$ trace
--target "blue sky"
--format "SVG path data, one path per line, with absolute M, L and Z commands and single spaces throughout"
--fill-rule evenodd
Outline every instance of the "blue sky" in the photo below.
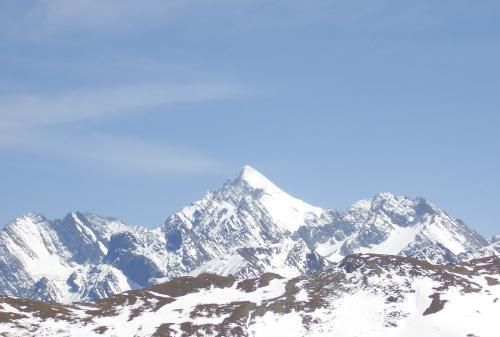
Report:
M 52 217 L 61 217 L 73 209 L 117 216 L 132 224 L 158 225 L 170 214 L 236 174 L 244 164 L 251 164 L 290 193 L 315 205 L 340 209 L 382 191 L 427 198 L 486 235 L 500 233 L 500 223 L 496 213 L 500 204 L 500 135 L 500 3 L 496 1 L 342 1 L 296 0 L 280 1 L 242 0 L 194 1 L 82 0 L 0 1 L 0 171 L 2 191 L 0 195 L 0 224 L 31 210 Z

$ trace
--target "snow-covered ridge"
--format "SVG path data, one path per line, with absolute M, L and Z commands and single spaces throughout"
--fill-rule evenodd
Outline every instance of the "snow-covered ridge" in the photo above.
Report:
M 238 177 L 227 185 L 233 187 L 240 187 L 242 184 L 247 186 L 253 191 L 256 198 L 267 212 L 276 225 L 282 229 L 293 233 L 302 225 L 311 219 L 318 218 L 326 211 L 322 208 L 311 205 L 286 193 L 257 170 L 247 165 L 241 171 Z

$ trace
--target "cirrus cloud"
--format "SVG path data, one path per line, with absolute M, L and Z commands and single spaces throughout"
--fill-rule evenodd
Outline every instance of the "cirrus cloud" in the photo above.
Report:
M 237 85 L 229 83 L 196 83 L 184 85 L 158 84 L 151 84 L 72 91 L 63 94 L 55 95 L 25 94 L 0 97 L 0 105 L 2 112 L 2 118 L 0 122 L 0 126 L 16 127 L 17 126 L 28 127 L 48 125 L 54 125 L 85 120 L 109 118 L 124 114 L 135 113 L 143 113 L 148 109 L 175 103 L 189 103 L 223 99 L 229 99 L 242 95 L 242 89 Z

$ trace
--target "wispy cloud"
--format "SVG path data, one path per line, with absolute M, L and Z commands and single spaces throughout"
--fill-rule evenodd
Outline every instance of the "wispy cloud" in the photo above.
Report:
M 152 174 L 171 174 L 204 172 L 217 169 L 221 165 L 217 161 L 194 151 L 162 142 L 154 142 L 132 137 L 99 134 L 91 131 L 82 135 L 69 134 L 66 130 L 65 124 L 75 124 L 85 120 L 95 120 L 118 118 L 125 114 L 150 112 L 156 107 L 164 107 L 174 103 L 191 103 L 234 98 L 242 93 L 240 86 L 228 83 L 198 83 L 182 85 L 159 84 L 121 87 L 96 90 L 74 91 L 58 95 L 24 95 L 0 97 L 0 108 L 2 116 L 0 120 L 0 148 L 39 154 L 54 158 L 67 160 L 95 168 L 103 168 L 114 172 Z
M 242 94 L 241 88 L 234 84 L 228 83 L 198 83 L 183 85 L 154 84 L 74 91 L 56 95 L 29 94 L 0 97 L 0 105 L 2 112 L 2 117 L 0 121 L 0 127 L 28 127 L 60 124 L 85 120 L 109 118 L 119 115 L 133 113 L 144 113 L 148 109 L 175 103 L 184 103 L 233 98 Z

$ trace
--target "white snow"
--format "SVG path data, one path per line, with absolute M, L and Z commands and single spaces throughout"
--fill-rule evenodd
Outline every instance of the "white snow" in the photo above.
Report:
M 257 337 L 299 337 L 307 335 L 305 328 L 302 324 L 302 318 L 300 314 L 295 312 L 284 315 L 277 314 L 272 312 L 267 312 L 264 316 L 256 320 L 249 328 L 250 336 Z
M 294 296 L 297 301 L 301 302 L 305 302 L 309 301 L 310 298 L 308 292 L 304 289 L 300 289 L 299 293 L 295 294 Z M 297 286 L 300 288 L 300 287 L 299 283 Z
M 338 241 L 336 241 L 332 238 L 330 240 L 318 245 L 316 249 L 316 252 L 320 255 L 326 258 L 330 261 L 333 262 L 337 262 L 343 258 L 344 256 L 339 253 L 339 251 L 343 244 L 345 243 L 346 239 Z
M 464 244 L 467 242 L 464 242 L 462 237 L 457 237 L 455 233 L 450 231 L 450 224 L 445 222 L 444 220 L 440 220 L 442 221 L 435 222 L 427 226 L 423 231 L 426 236 L 435 242 L 439 242 L 452 252 L 457 255 L 466 251 L 467 248 Z
M 375 253 L 382 254 L 397 255 L 406 247 L 415 240 L 415 238 L 422 228 L 423 227 L 418 225 L 416 226 L 411 226 L 405 227 L 397 226 L 390 232 L 389 237 L 379 244 L 378 245 L 374 245 L 368 248 L 364 248 L 360 249 L 359 253 Z
M 238 272 L 242 268 L 246 261 L 241 255 L 237 254 L 233 254 L 229 255 L 224 255 L 207 262 L 190 272 L 189 275 L 196 276 L 202 273 L 211 273 L 225 276 L 228 275 L 232 275 Z
M 10 251 L 21 263 L 26 271 L 33 277 L 34 281 L 38 281 L 42 277 L 46 277 L 50 279 L 62 279 L 66 280 L 72 271 L 71 266 L 65 261 L 64 256 L 70 254 L 61 250 L 56 236 L 52 234 L 50 230 L 46 229 L 46 224 L 42 222 L 37 222 L 30 216 L 26 216 L 17 220 L 16 222 L 9 225 L 12 235 L 4 235 L 4 239 L 7 243 L 7 247 Z
M 305 224 L 310 219 L 315 217 L 319 218 L 324 211 L 322 208 L 313 206 L 286 193 L 255 169 L 247 165 L 243 169 L 240 175 L 240 179 L 244 181 L 250 186 L 258 190 L 262 190 L 262 194 L 259 196 L 259 200 L 276 224 L 281 228 L 290 232 L 296 231 L 300 226 Z

